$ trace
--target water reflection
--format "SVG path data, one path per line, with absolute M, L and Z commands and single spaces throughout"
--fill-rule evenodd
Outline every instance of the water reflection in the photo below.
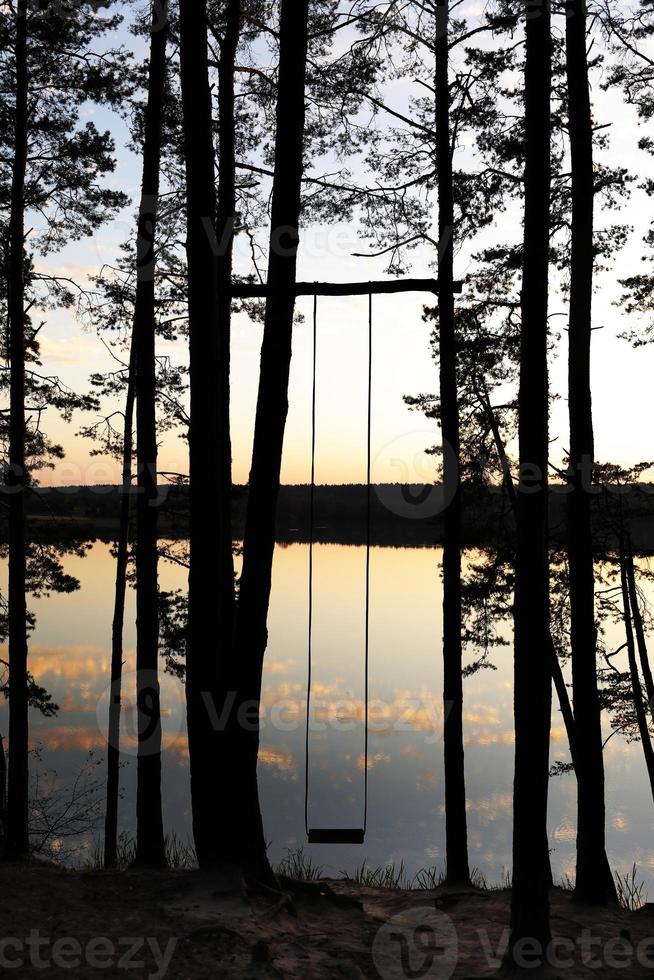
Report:
M 315 845 L 308 849 L 329 874 L 352 868 L 364 859 L 372 865 L 403 859 L 408 872 L 442 864 L 444 844 L 443 781 L 440 735 L 442 729 L 440 649 L 441 603 L 438 556 L 428 549 L 373 549 L 371 570 L 369 788 L 368 834 L 364 847 Z M 313 711 L 311 717 L 311 814 L 314 825 L 360 826 L 363 804 L 364 550 L 357 547 L 318 545 L 316 551 Z M 108 546 L 97 542 L 86 557 L 68 556 L 65 570 L 81 580 L 79 592 L 32 602 L 39 622 L 31 643 L 31 670 L 62 708 L 56 719 L 32 714 L 32 740 L 43 746 L 43 763 L 65 781 L 79 771 L 89 749 L 103 750 L 107 708 L 114 563 Z M 286 849 L 304 845 L 304 733 L 307 656 L 307 546 L 295 544 L 277 548 L 263 699 L 264 712 L 260 769 L 263 812 L 274 861 L 282 858 Z M 471 863 L 495 881 L 510 864 L 513 743 L 511 648 L 495 650 L 496 671 L 483 671 L 466 680 L 465 728 Z M 606 747 L 609 851 L 613 865 L 625 869 L 637 861 L 651 896 L 654 892 L 654 815 L 640 747 L 615 736 Z M 164 709 L 164 802 L 166 827 L 186 839 L 190 834 L 188 758 L 184 729 L 183 687 L 177 679 L 165 675 L 161 686 Z M 554 872 L 559 877 L 574 870 L 575 785 L 569 774 L 552 780 L 549 822 Z M 128 689 L 123 724 L 125 763 L 122 773 L 121 827 L 133 832 L 135 787 L 133 691 Z M 125 642 L 127 687 L 134 687 L 134 603 L 130 594 Z M 568 760 L 565 732 L 555 705 L 551 760 Z M 184 588 L 185 570 L 162 563 L 162 589 Z M 8 713 L 0 705 L 0 730 L 6 733 Z

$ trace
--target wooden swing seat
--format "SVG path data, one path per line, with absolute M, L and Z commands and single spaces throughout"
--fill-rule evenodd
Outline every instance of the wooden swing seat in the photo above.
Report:
M 317 829 L 313 828 L 308 830 L 307 836 L 309 844 L 352 844 L 359 845 L 364 843 L 365 837 L 365 830 L 362 828 L 335 828 Z

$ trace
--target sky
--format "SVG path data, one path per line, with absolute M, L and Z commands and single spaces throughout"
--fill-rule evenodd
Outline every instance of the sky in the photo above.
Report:
M 595 331 L 593 338 L 593 383 L 597 458 L 629 465 L 654 456 L 654 441 L 650 427 L 654 348 L 633 348 L 618 335 L 638 323 L 614 305 L 620 294 L 619 278 L 641 271 L 642 238 L 650 224 L 651 201 L 636 190 L 620 215 L 608 217 L 634 225 L 628 246 L 618 257 L 610 271 L 598 277 L 595 304 Z M 372 473 L 374 482 L 428 482 L 436 477 L 435 461 L 424 451 L 439 440 L 436 426 L 405 406 L 403 395 L 437 391 L 439 377 L 429 347 L 430 325 L 422 322 L 423 295 L 408 294 L 374 299 Z M 319 299 L 317 406 L 317 481 L 321 483 L 362 482 L 366 473 L 367 297 Z M 298 277 L 303 280 L 349 281 L 385 278 L 384 259 L 357 259 L 352 253 L 366 251 L 353 223 L 304 227 L 301 232 Z M 312 329 L 310 299 L 299 299 L 298 311 L 305 316 L 295 326 L 287 429 L 282 478 L 285 483 L 307 483 L 310 474 Z M 246 483 L 249 469 L 262 327 L 239 314 L 233 323 L 232 396 L 234 475 L 236 483 Z M 85 390 L 90 372 L 111 369 L 111 361 L 102 343 L 67 311 L 54 311 L 41 335 L 44 364 L 75 390 Z M 78 415 L 69 426 L 48 413 L 47 432 L 66 447 L 66 459 L 41 478 L 44 485 L 119 483 L 118 464 L 90 454 L 94 444 L 78 435 L 79 426 L 91 420 Z M 131 206 L 93 236 L 43 260 L 47 269 L 83 281 L 116 258 L 119 244 L 134 233 Z M 597 122 L 611 127 L 611 160 L 643 177 L 652 170 L 650 158 L 636 147 L 643 130 L 617 91 L 602 92 L 597 85 L 593 92 Z M 551 364 L 552 389 L 556 397 L 552 410 L 552 456 L 557 461 L 567 448 L 565 302 L 553 288 L 550 311 L 561 337 Z M 139 161 L 126 147 L 126 127 L 114 114 L 88 107 L 88 114 L 99 127 L 112 129 L 117 145 L 117 167 L 109 182 L 138 200 Z M 187 473 L 187 444 L 175 434 L 166 434 L 160 446 L 160 469 Z M 470 247 L 459 242 L 455 275 L 464 281 L 471 266 Z M 506 221 L 519 222 L 519 215 L 508 215 L 486 235 L 486 242 L 506 240 Z M 432 275 L 426 254 L 417 251 L 410 276 Z M 159 348 L 183 363 L 186 356 L 182 342 Z M 236 266 L 247 261 L 246 242 L 238 238 Z

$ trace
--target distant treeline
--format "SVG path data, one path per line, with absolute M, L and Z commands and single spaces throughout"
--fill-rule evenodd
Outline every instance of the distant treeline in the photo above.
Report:
M 27 507 L 32 537 L 91 539 L 112 540 L 118 527 L 121 490 L 115 486 L 45 488 L 30 496 Z M 441 543 L 445 498 L 442 486 L 384 484 L 372 486 L 370 494 L 370 541 L 375 546 L 426 547 Z M 368 494 L 365 485 L 324 485 L 315 488 L 313 535 L 317 542 L 359 545 L 367 541 Z M 512 520 L 500 487 L 464 489 L 464 543 L 468 546 L 491 544 L 501 523 Z M 308 542 L 311 533 L 310 510 L 311 487 L 305 485 L 281 486 L 277 522 L 277 540 L 281 543 Z M 641 553 L 654 553 L 654 485 L 639 485 L 622 490 L 623 507 L 630 520 L 634 547 Z M 188 487 L 160 486 L 160 528 L 163 536 L 184 537 L 188 531 Z M 550 495 L 550 527 L 554 541 L 565 541 L 565 487 L 553 485 Z M 248 487 L 236 486 L 233 493 L 234 538 L 240 540 L 244 530 Z M 601 522 L 601 497 L 592 497 L 595 523 L 599 531 Z

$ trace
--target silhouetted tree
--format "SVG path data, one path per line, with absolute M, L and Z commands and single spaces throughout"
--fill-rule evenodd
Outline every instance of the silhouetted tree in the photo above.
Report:
M 620 551 L 620 578 L 624 618 L 631 689 L 636 720 L 647 770 L 651 793 L 654 801 L 654 749 L 648 727 L 642 688 L 637 663 L 633 624 L 633 611 L 630 603 L 629 586 L 629 580 L 627 568 L 627 549 L 624 541 L 622 541 Z
M 248 872 L 262 878 L 270 876 L 258 798 L 257 765 L 259 742 L 259 712 L 275 539 L 276 510 L 279 491 L 283 443 L 288 407 L 288 385 L 291 359 L 305 131 L 305 92 L 308 40 L 309 0 L 281 0 L 275 165 L 271 209 L 271 231 L 267 282 L 268 288 L 243 553 L 234 656 L 239 704 L 251 705 L 247 728 L 241 728 L 232 744 L 236 751 L 228 753 L 231 786 L 240 806 L 229 816 L 233 852 Z
M 632 543 L 632 521 L 642 510 L 646 491 L 638 486 L 645 472 L 653 467 L 651 463 L 644 462 L 626 469 L 615 464 L 605 463 L 597 467 L 598 484 L 602 490 L 596 512 L 595 536 L 600 546 L 598 553 L 601 561 L 597 594 L 600 628 L 603 635 L 603 623 L 608 619 L 617 623 L 620 631 L 624 629 L 625 640 L 612 650 L 602 644 L 600 648 L 606 666 L 600 673 L 602 684 L 600 691 L 601 702 L 609 714 L 612 730 L 604 744 L 619 733 L 629 742 L 640 741 L 650 782 L 653 787 L 654 760 L 651 723 L 647 723 L 647 713 L 652 714 L 652 703 L 649 696 L 652 680 L 645 632 L 651 618 L 643 591 L 639 587 L 639 579 L 651 580 L 652 572 L 646 565 L 635 565 Z M 626 670 L 620 668 L 618 657 L 626 649 Z M 638 667 L 638 660 L 645 684 L 644 694 Z M 649 500 L 644 504 L 644 512 L 649 513 Z
M 9 737 L 10 749 L 8 776 L 7 851 L 11 857 L 25 858 L 29 851 L 28 820 L 28 709 L 25 506 L 26 473 L 25 426 L 25 268 L 24 245 L 25 236 L 24 205 L 28 147 L 28 87 L 27 22 L 28 6 L 26 0 L 19 0 L 16 9 L 15 46 L 15 97 L 13 147 L 14 152 L 9 225 L 8 280 L 8 302 L 10 381 L 9 459 L 4 480 L 9 496 L 9 577 L 8 600 L 10 674 L 9 678 L 10 704 Z
M 118 808 L 120 753 L 120 725 L 125 605 L 130 559 L 130 523 L 132 515 L 133 441 L 135 394 L 135 358 L 132 338 L 136 295 L 136 263 L 130 253 L 114 268 L 105 268 L 103 276 L 96 279 L 99 292 L 90 299 L 84 315 L 100 334 L 117 330 L 119 336 L 105 345 L 118 365 L 117 369 L 92 375 L 91 380 L 95 390 L 113 404 L 118 397 L 122 399 L 123 407 L 105 415 L 97 422 L 82 429 L 82 434 L 99 442 L 99 448 L 92 451 L 120 460 L 122 477 L 115 549 L 116 565 L 112 626 L 111 691 L 109 707 L 107 757 L 107 801 L 105 823 L 105 865 L 110 868 L 115 862 L 118 837 Z M 165 356 L 156 360 L 157 437 L 175 426 L 188 427 L 188 418 L 182 403 L 185 392 L 184 373 L 172 365 Z M 157 333 L 165 339 L 172 339 L 178 319 L 179 296 L 176 288 L 170 295 L 167 290 L 159 290 L 156 298 Z M 158 545 L 159 555 L 167 553 L 166 545 Z M 158 245 L 158 264 L 161 264 L 161 241 Z M 126 346 L 126 360 L 122 360 L 121 349 Z
M 580 901 L 602 904 L 616 895 L 605 852 L 605 794 L 601 720 L 597 678 L 597 649 L 593 544 L 589 496 L 594 464 L 594 439 L 590 372 L 594 251 L 594 200 L 593 127 L 588 74 L 586 0 L 566 0 L 566 53 L 572 193 L 568 387 L 570 431 L 569 466 L 571 492 L 568 498 L 568 540 L 573 701 L 576 726 L 575 765 L 578 787 L 577 802 L 577 858 L 575 896 Z
M 119 781 L 120 767 L 120 730 L 123 658 L 123 644 L 129 546 L 130 509 L 133 460 L 133 430 L 135 387 L 134 352 L 132 348 L 130 355 L 123 427 L 122 477 L 119 525 L 116 546 L 116 561 L 111 643 L 111 676 L 107 742 L 107 774 L 104 834 L 104 868 L 113 868 L 117 862 Z
M 135 351 L 133 339 L 140 256 L 135 256 L 133 240 L 124 244 L 115 265 L 107 265 L 93 280 L 95 289 L 87 294 L 82 311 L 83 319 L 98 333 L 116 365 L 112 370 L 91 374 L 92 387 L 107 404 L 106 413 L 97 421 L 82 428 L 81 434 L 99 444 L 92 454 L 104 454 L 120 461 L 122 478 L 117 534 L 115 544 L 116 566 L 112 636 L 111 696 L 109 707 L 107 761 L 107 804 L 105 824 L 105 862 L 108 867 L 115 862 L 118 834 L 119 750 L 125 602 L 130 562 L 130 539 L 135 401 Z M 185 296 L 176 272 L 184 268 L 173 245 L 179 238 L 179 219 L 174 206 L 158 214 L 156 262 L 155 322 L 158 339 L 170 341 L 185 333 Z M 155 359 L 155 386 L 157 439 L 174 428 L 188 429 L 188 414 L 184 405 L 186 383 L 184 370 L 172 364 L 165 354 Z M 132 120 L 135 144 L 143 130 L 142 117 L 146 115 L 144 106 L 136 104 Z M 166 545 L 158 545 L 158 553 L 166 555 Z M 159 511 L 165 508 L 165 498 L 158 501 Z M 173 285 L 168 281 L 171 274 L 175 274 Z
M 444 734 L 446 853 L 447 877 L 451 883 L 469 880 L 463 734 L 463 685 L 461 599 L 461 480 L 470 476 L 461 463 L 460 405 L 465 404 L 466 386 L 465 373 L 458 370 L 458 357 L 464 334 L 468 340 L 477 321 L 470 317 L 464 325 L 459 309 L 456 313 L 452 286 L 455 245 L 492 222 L 495 210 L 502 207 L 503 180 L 484 165 L 454 169 L 458 145 L 474 134 L 478 119 L 494 111 L 492 90 L 493 65 L 478 71 L 463 71 L 470 37 L 482 32 L 490 34 L 505 23 L 485 12 L 473 27 L 465 18 L 451 16 L 450 3 L 434 0 L 426 4 L 393 5 L 381 12 L 372 7 L 362 14 L 360 45 L 375 66 L 381 49 L 385 54 L 371 79 L 379 84 L 399 76 L 409 87 L 408 107 L 399 110 L 381 84 L 359 92 L 364 106 L 370 105 L 379 121 L 369 136 L 368 165 L 375 179 L 359 202 L 364 234 L 372 240 L 371 255 L 389 255 L 389 270 L 397 274 L 406 270 L 412 249 L 421 245 L 434 250 L 433 261 L 439 271 L 438 307 L 425 313 L 436 322 L 432 348 L 439 365 L 440 397 L 421 395 L 405 399 L 440 423 L 443 446 L 435 450 L 441 457 L 441 474 L 450 502 L 443 516 L 443 644 L 445 721 Z M 479 360 L 492 362 L 488 337 L 478 341 Z M 434 213 L 439 233 L 433 233 Z
M 639 592 L 636 579 L 634 557 L 630 547 L 625 559 L 630 604 L 639 657 L 640 666 L 643 676 L 647 701 L 649 706 L 650 715 L 654 716 L 654 684 L 646 640 L 645 628 L 639 602 Z
M 113 169 L 111 138 L 98 132 L 92 122 L 78 128 L 82 105 L 87 101 L 110 102 L 121 97 L 121 53 L 91 51 L 96 39 L 119 22 L 116 18 L 98 16 L 93 4 L 83 3 L 70 9 L 38 7 L 21 0 L 15 7 L 0 14 L 0 32 L 3 41 L 0 65 L 5 115 L 13 121 L 8 134 L 1 137 L 12 161 L 6 248 L 7 260 L 10 394 L 8 458 L 4 486 L 9 498 L 9 598 L 10 698 L 8 805 L 8 854 L 24 858 L 28 852 L 27 807 L 28 779 L 28 707 L 25 494 L 32 481 L 28 472 L 28 435 L 26 429 L 25 401 L 27 385 L 50 389 L 52 404 L 72 402 L 60 386 L 26 369 L 26 357 L 39 349 L 26 310 L 35 304 L 34 288 L 42 286 L 48 295 L 41 302 L 68 304 L 73 300 L 60 279 L 36 273 L 25 249 L 25 214 L 33 209 L 42 214 L 45 223 L 36 240 L 36 248 L 43 252 L 67 238 L 78 238 L 100 225 L 109 212 L 124 203 L 124 195 L 98 187 L 97 175 Z M 47 451 L 47 439 L 38 431 L 30 440 L 37 453 Z
M 200 543 L 201 527 L 202 487 L 194 492 L 193 481 L 200 478 L 200 463 L 191 472 L 191 528 L 189 610 L 187 652 L 187 691 L 190 657 L 203 658 L 206 662 L 193 668 L 204 680 L 205 701 L 195 709 L 203 712 L 204 732 L 195 740 L 194 815 L 194 832 L 200 864 L 239 861 L 240 851 L 230 854 L 234 841 L 232 837 L 231 804 L 211 813 L 206 784 L 210 772 L 217 762 L 229 786 L 236 761 L 232 756 L 232 745 L 207 717 L 209 696 L 214 710 L 230 712 L 237 687 L 237 669 L 232 652 L 236 602 L 232 534 L 232 472 L 230 410 L 231 315 L 232 305 L 233 251 L 237 222 L 236 159 L 237 115 L 235 88 L 236 57 L 241 33 L 243 12 L 240 0 L 229 0 L 211 20 L 211 34 L 219 45 L 217 142 L 218 186 L 217 200 L 211 201 L 215 252 L 215 281 L 211 283 L 217 347 L 213 349 L 215 377 L 213 396 L 216 402 L 215 459 L 209 463 L 219 488 L 213 560 L 206 551 L 207 542 Z M 206 648 L 200 653 L 200 636 L 217 608 L 217 649 Z M 218 570 L 213 583 L 202 582 L 203 569 L 211 559 Z M 194 383 L 200 386 L 203 368 L 199 360 L 191 376 L 192 400 Z M 208 174 L 210 146 L 206 146 L 205 164 Z M 227 732 L 231 731 L 235 718 L 227 720 Z M 211 114 L 210 100 L 204 103 L 205 111 Z M 203 68 L 202 86 L 207 86 Z M 179 602 L 172 607 L 179 613 Z
M 443 481 L 451 500 L 444 514 L 443 563 L 443 666 L 445 803 L 447 880 L 449 884 L 469 882 L 463 730 L 463 692 L 461 618 L 461 508 L 459 419 L 454 288 L 454 193 L 452 167 L 453 150 L 450 123 L 449 34 L 449 0 L 437 0 L 435 12 L 436 36 L 435 41 L 436 63 L 435 89 L 436 125 L 436 162 L 438 194 L 439 258 L 438 319 L 440 362 L 440 413 L 443 444 Z
M 548 860 L 547 819 L 551 701 L 548 548 L 548 428 L 549 408 L 547 363 L 551 156 L 550 143 L 551 43 L 550 11 L 547 3 L 525 3 L 526 14 L 524 232 L 519 410 L 520 474 L 518 501 L 518 536 L 514 619 L 515 637 L 515 753 L 513 879 L 510 951 L 525 937 L 541 945 L 541 958 L 550 941 L 549 900 L 550 873 Z
M 166 50 L 168 27 L 168 0 L 157 0 L 152 9 L 148 96 L 145 112 L 142 185 L 137 234 L 137 279 L 134 313 L 134 338 L 138 489 L 136 527 L 137 681 L 138 757 L 137 786 L 137 832 L 135 865 L 152 867 L 164 866 L 166 861 L 161 798 L 161 713 L 158 671 L 158 553 L 157 512 L 158 502 L 156 396 L 156 306 L 155 293 L 157 212 L 159 204 L 160 165 L 166 74 Z
M 220 485 L 225 491 L 219 496 L 220 518 L 220 549 L 218 557 L 218 585 L 221 614 L 221 629 L 226 637 L 233 636 L 235 607 L 234 572 L 232 537 L 232 464 L 230 414 L 231 315 L 232 297 L 233 250 L 237 216 L 235 67 L 241 28 L 242 7 L 241 0 L 231 0 L 224 5 L 218 72 L 218 190 L 216 220 L 216 239 L 219 244 L 217 258 L 218 313 L 220 352 L 217 394 L 220 405 L 220 419 L 221 427 L 219 444 L 221 475 Z
M 4 854 L 6 835 L 6 819 L 7 797 L 7 765 L 3 738 L 0 733 L 0 857 Z
M 186 648 L 186 685 L 194 838 L 200 866 L 214 864 L 234 843 L 216 834 L 215 794 L 216 738 L 210 708 L 219 709 L 219 671 L 229 669 L 232 636 L 228 627 L 233 600 L 233 576 L 228 590 L 225 578 L 231 557 L 231 534 L 223 524 L 231 503 L 231 481 L 227 481 L 227 465 L 229 420 L 223 417 L 229 401 L 228 368 L 222 362 L 229 348 L 229 317 L 231 302 L 231 263 L 226 277 L 226 258 L 216 259 L 210 232 L 216 225 L 215 165 L 212 132 L 212 109 L 207 46 L 207 11 L 205 2 L 180 0 L 180 52 L 187 195 L 187 242 L 191 401 L 190 444 L 190 550 L 188 636 Z M 227 225 L 235 216 L 224 213 L 231 206 L 231 193 L 224 190 L 221 199 L 221 218 Z M 219 273 L 223 292 L 229 279 L 229 296 L 218 298 Z M 234 150 L 221 149 L 224 160 L 229 162 Z M 209 572 L 217 563 L 219 588 L 217 592 L 215 577 Z M 234 111 L 232 106 L 220 104 L 223 115 Z M 233 182 L 233 174 L 221 173 L 219 179 Z M 238 6 L 230 26 L 238 25 Z M 231 124 L 223 118 L 227 133 Z M 229 545 L 229 560 L 223 554 Z

